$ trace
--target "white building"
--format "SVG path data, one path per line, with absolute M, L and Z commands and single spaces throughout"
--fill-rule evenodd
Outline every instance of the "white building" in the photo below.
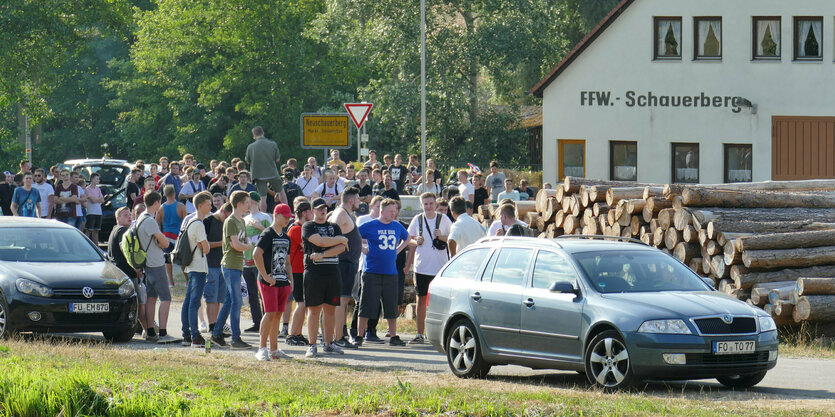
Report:
M 553 71 L 532 89 L 532 93 L 543 98 L 543 180 L 553 182 L 567 175 L 651 183 L 688 182 L 710 183 L 821 178 L 835 178 L 835 0 L 624 0 L 561 61 Z

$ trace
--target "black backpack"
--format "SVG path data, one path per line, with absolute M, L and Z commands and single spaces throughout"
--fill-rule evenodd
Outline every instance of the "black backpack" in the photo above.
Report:
M 179 236 L 171 253 L 172 262 L 184 267 L 191 266 L 197 246 L 191 249 L 191 244 L 188 235 L 188 228 L 195 222 L 200 220 L 196 218 L 192 218 L 185 226 L 181 228 Z

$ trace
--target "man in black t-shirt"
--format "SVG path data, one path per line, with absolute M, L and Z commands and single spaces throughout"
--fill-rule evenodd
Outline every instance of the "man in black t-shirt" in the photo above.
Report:
M 397 190 L 392 188 L 393 180 L 392 176 L 390 172 L 386 172 L 383 182 L 376 184 L 374 188 L 374 195 L 379 195 L 385 198 L 391 198 L 399 201 L 400 199 Z
M 142 170 L 138 168 L 133 168 L 130 173 L 130 178 L 127 184 L 126 189 L 127 204 L 126 206 L 130 209 L 132 209 L 134 205 L 134 201 L 140 196 L 140 184 L 143 184 L 140 181 L 142 174 Z
M 213 331 L 217 318 L 221 304 L 225 298 L 226 292 L 226 287 L 225 282 L 222 277 L 221 262 L 223 255 L 222 247 L 223 235 L 223 225 L 226 219 L 233 212 L 231 203 L 224 203 L 222 207 L 203 221 L 210 250 L 207 256 L 208 272 L 206 283 L 204 290 L 204 299 L 206 303 L 206 311 L 209 324 L 209 330 Z
M 486 204 L 490 204 L 489 197 L 489 191 L 484 186 L 482 175 L 480 173 L 476 173 L 473 177 L 473 184 L 475 188 L 473 195 L 474 196 L 473 205 L 473 211 L 477 214 L 479 206 Z
M 138 312 L 144 311 L 145 307 L 146 295 L 144 291 L 140 291 L 141 278 L 135 269 L 131 267 L 121 249 L 120 243 L 125 232 L 129 229 L 132 220 L 131 215 L 131 211 L 126 207 L 121 207 L 115 212 L 116 221 L 116 225 L 112 230 L 108 240 L 108 256 L 116 265 L 121 270 L 133 281 L 138 296 L 139 308 Z M 145 318 L 145 314 L 140 314 L 139 321 L 143 331 L 147 328 Z
M 402 157 L 400 154 L 396 154 L 394 158 L 394 164 L 388 167 L 388 172 L 392 175 L 392 180 L 396 186 L 397 192 L 402 195 L 407 193 L 405 189 L 406 182 L 408 175 L 408 171 L 406 166 L 402 165 Z
M 339 225 L 327 221 L 327 210 L 328 206 L 323 198 L 315 198 L 312 203 L 314 214 L 314 220 L 306 223 L 302 226 L 302 236 L 305 255 L 304 264 L 304 297 L 308 318 L 318 318 L 323 311 L 324 352 L 329 353 L 343 354 L 342 349 L 334 344 L 333 333 L 335 318 L 335 307 L 340 304 L 341 282 L 338 265 L 339 261 L 338 255 L 347 249 L 348 239 L 342 235 Z M 305 356 L 309 358 L 317 357 L 318 320 L 308 319 L 308 336 L 310 344 Z
M 368 168 L 363 168 L 357 175 L 357 183 L 352 187 L 358 188 L 360 201 L 369 204 L 373 196 L 373 190 L 371 182 L 369 181 L 370 171 Z
M 303 192 L 300 186 L 294 182 L 294 174 L 292 168 L 288 168 L 284 170 L 284 182 L 283 186 L 291 211 L 295 211 L 294 202 L 295 198 L 299 196 L 304 196 Z

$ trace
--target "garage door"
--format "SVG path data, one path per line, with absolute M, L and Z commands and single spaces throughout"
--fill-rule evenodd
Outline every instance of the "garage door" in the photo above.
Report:
M 786 116 L 772 116 L 772 180 L 793 180 L 835 178 L 835 117 L 808 117 Z

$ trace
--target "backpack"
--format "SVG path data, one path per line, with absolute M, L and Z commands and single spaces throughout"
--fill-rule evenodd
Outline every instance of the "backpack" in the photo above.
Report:
M 133 268 L 137 270 L 144 268 L 146 264 L 147 254 L 147 249 L 151 242 L 152 236 L 149 240 L 147 245 L 143 248 L 138 233 L 139 228 L 144 221 L 150 218 L 150 216 L 145 216 L 127 230 L 123 235 L 120 243 L 120 247 L 129 265 Z
M 199 219 L 193 218 L 185 226 L 181 228 L 179 236 L 171 253 L 172 262 L 184 267 L 191 265 L 197 246 L 191 248 L 190 240 L 187 233 L 188 229 L 195 221 L 199 221 Z

